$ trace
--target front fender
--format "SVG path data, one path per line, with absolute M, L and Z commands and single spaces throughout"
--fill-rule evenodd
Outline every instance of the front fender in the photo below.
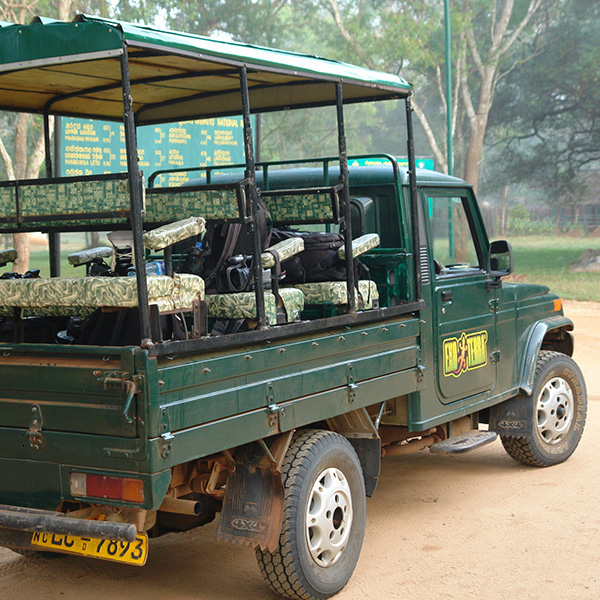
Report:
M 526 335 L 527 339 L 525 347 L 525 351 L 521 369 L 519 386 L 521 391 L 528 395 L 532 393 L 534 379 L 537 359 L 543 343 L 549 332 L 556 332 L 560 330 L 568 332 L 573 330 L 573 324 L 571 320 L 564 316 L 558 315 L 537 322 L 530 327 Z

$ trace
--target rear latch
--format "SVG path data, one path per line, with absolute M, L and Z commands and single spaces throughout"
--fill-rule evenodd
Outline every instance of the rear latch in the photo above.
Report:
M 135 421 L 129 414 L 133 401 L 134 397 L 138 390 L 138 387 L 141 382 L 142 376 L 138 375 L 130 379 L 130 373 L 121 371 L 108 371 L 104 372 L 96 371 L 94 373 L 102 383 L 104 390 L 122 390 L 126 392 L 126 396 L 122 412 L 122 416 L 127 423 L 131 424 Z

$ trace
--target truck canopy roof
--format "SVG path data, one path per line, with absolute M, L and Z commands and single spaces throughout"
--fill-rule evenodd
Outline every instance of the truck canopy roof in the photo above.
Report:
M 345 103 L 407 97 L 411 92 L 411 85 L 397 75 L 386 74 L 324 58 L 234 42 L 226 42 L 205 37 L 84 15 L 80 15 L 71 23 L 37 17 L 30 25 L 0 23 L 0 109 L 118 120 L 123 118 L 120 56 L 128 51 L 133 104 L 137 125 L 240 114 L 242 110 L 239 88 L 239 68 L 247 66 L 251 111 L 256 112 L 335 104 L 335 84 L 342 82 Z

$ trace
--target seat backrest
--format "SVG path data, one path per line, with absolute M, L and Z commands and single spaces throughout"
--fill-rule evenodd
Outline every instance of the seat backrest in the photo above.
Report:
M 189 217 L 189 218 L 170 223 L 151 230 L 144 234 L 143 239 L 145 247 L 154 250 L 160 250 L 179 242 L 194 236 L 200 235 L 206 231 L 206 220 L 202 217 Z
M 14 262 L 17 258 L 17 253 L 15 249 L 12 248 L 0 251 L 0 267 L 4 266 L 10 262 Z

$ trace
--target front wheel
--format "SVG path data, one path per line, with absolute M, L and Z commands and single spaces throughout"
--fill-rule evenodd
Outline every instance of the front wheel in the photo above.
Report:
M 277 593 L 290 599 L 321 600 L 336 594 L 346 585 L 356 565 L 361 549 L 365 526 L 365 510 L 366 502 L 363 475 L 358 457 L 349 442 L 339 434 L 323 430 L 305 430 L 297 433 L 281 466 L 285 492 L 283 522 L 279 545 L 275 553 L 266 552 L 257 547 L 256 552 L 259 568 L 272 589 Z
M 533 420 L 533 435 L 518 437 L 501 436 L 504 448 L 512 458 L 524 464 L 541 467 L 549 466 L 563 462 L 574 452 L 582 436 L 586 417 L 587 403 L 585 383 L 580 369 L 571 358 L 561 353 L 550 351 L 541 351 L 537 363 L 532 394 L 523 398 L 523 402 L 528 403 L 528 409 Z

